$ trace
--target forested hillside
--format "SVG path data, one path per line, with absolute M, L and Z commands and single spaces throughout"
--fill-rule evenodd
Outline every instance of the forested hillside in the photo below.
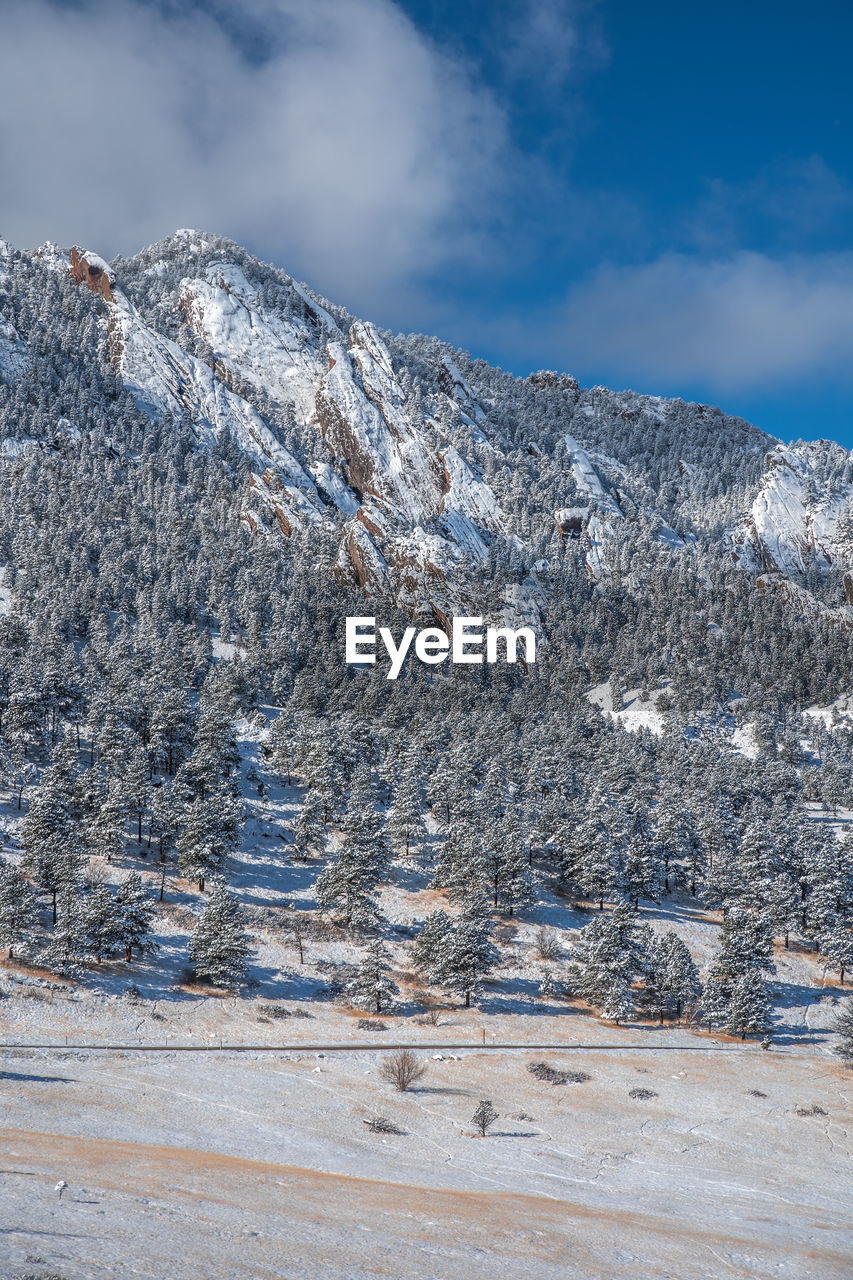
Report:
M 284 993 L 310 939 L 314 993 L 380 1012 L 452 998 L 467 1004 L 501 991 L 595 1009 L 609 1019 L 685 1019 L 743 1036 L 774 1029 L 774 956 L 796 947 L 838 982 L 853 963 L 853 857 L 844 829 L 853 801 L 851 683 L 853 636 L 853 457 L 831 442 L 786 446 L 715 408 L 591 388 L 549 371 L 518 379 L 430 337 L 382 333 L 218 236 L 182 231 L 131 259 L 106 264 L 92 253 L 0 248 L 0 765 L 3 789 L 0 939 L 11 962 L 93 983 L 105 967 L 142 990 L 177 948 L 176 981 L 206 981 L 251 993 L 257 955 L 276 937 L 286 946 L 262 980 L 266 994 Z M 371 614 L 396 631 L 465 613 L 536 629 L 536 664 L 453 668 L 408 663 L 399 680 L 344 664 L 344 618 Z M 700 954 L 678 917 L 713 924 L 714 948 Z

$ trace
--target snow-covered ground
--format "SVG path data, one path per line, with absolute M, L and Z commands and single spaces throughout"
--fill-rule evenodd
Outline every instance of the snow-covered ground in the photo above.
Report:
M 4 1101 L 0 1187 L 0 1276 L 59 1274 L 73 1280 L 113 1277 L 169 1280 L 402 1276 L 428 1280 L 489 1277 L 605 1278 L 840 1280 L 850 1276 L 850 1137 L 852 1077 L 827 1059 L 800 1053 L 765 1053 L 753 1046 L 720 1052 L 572 1049 L 554 1052 L 472 1050 L 428 1058 L 429 1072 L 411 1093 L 397 1094 L 378 1074 L 381 1051 L 370 1046 L 350 1053 L 284 1051 L 271 1055 L 6 1053 L 0 1063 Z M 527 1065 L 540 1061 L 589 1074 L 584 1083 L 555 1086 L 532 1077 Z M 470 1117 L 483 1096 L 492 1099 L 500 1117 L 487 1138 L 474 1137 Z M 382 1137 L 363 1123 L 378 1114 L 388 1117 L 403 1133 Z M 609 1041 L 637 1039 L 629 1032 L 609 1032 Z M 69 1184 L 61 1200 L 54 1189 L 61 1178 Z

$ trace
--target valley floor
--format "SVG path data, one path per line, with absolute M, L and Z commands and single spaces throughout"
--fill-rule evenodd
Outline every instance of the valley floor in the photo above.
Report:
M 818 1047 L 794 1044 L 770 1050 L 677 1031 L 611 1027 L 577 1014 L 560 1018 L 487 1018 L 475 1011 L 448 1011 L 437 1028 L 389 1018 L 387 1031 L 369 1035 L 338 1009 L 327 1008 L 317 1021 L 290 1019 L 274 1052 L 135 1052 L 46 1049 L 0 1051 L 0 1275 L 95 1280 L 359 1280 L 380 1276 L 435 1280 L 524 1277 L 528 1280 L 727 1280 L 846 1280 L 851 1274 L 853 1227 L 849 1196 L 853 1131 L 853 1076 Z M 383 1044 L 404 1037 L 424 1046 L 429 1072 L 411 1092 L 398 1094 L 378 1074 Z M 590 1075 L 585 1082 L 557 1086 L 536 1079 L 526 1067 L 537 1060 Z M 208 1000 L 211 1034 L 237 1039 L 237 1006 Z M 483 1097 L 491 1098 L 500 1116 L 488 1137 L 474 1136 L 470 1117 Z M 560 1050 L 474 1047 L 485 1027 L 489 1043 L 564 1043 Z M 382 1114 L 404 1132 L 386 1136 L 371 1132 L 362 1121 Z M 300 1048 L 296 1041 L 344 1045 L 342 1050 Z M 54 1188 L 61 1178 L 69 1184 L 61 1199 Z M 437 1044 L 472 1044 L 468 1049 L 433 1047 Z

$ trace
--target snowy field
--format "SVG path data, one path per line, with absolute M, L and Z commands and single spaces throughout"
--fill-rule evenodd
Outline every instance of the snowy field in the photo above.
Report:
M 179 1054 L 5 1052 L 0 1063 L 4 1105 L 0 1181 L 0 1275 L 189 1280 L 216 1278 L 444 1277 L 719 1278 L 847 1280 L 851 1272 L 850 1172 L 853 1077 L 826 1058 L 800 1051 L 764 1052 L 755 1047 L 699 1052 L 629 1048 L 637 1033 L 607 1029 L 607 1041 L 627 1047 L 611 1050 L 426 1052 L 430 1070 L 413 1092 L 398 1094 L 377 1075 L 380 1051 Z M 526 1067 L 543 1059 L 554 1067 L 585 1071 L 590 1080 L 562 1086 L 536 1080 Z M 490 1097 L 500 1115 L 489 1137 L 474 1137 L 470 1119 L 481 1097 Z M 363 1120 L 387 1115 L 403 1133 L 386 1137 L 370 1132 Z M 586 1018 L 570 1018 L 568 1030 L 591 1041 L 602 1029 Z M 69 1184 L 61 1200 L 54 1189 L 60 1178 Z

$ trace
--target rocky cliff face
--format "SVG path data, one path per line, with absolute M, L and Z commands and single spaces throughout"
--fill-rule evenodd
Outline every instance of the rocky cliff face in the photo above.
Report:
M 853 562 L 853 487 L 843 476 L 849 453 L 837 444 L 822 441 L 788 447 L 779 445 L 767 454 L 765 471 L 748 515 L 732 535 L 732 555 L 748 570 L 786 575 L 805 573 L 810 564 L 824 571 L 838 561 L 846 566 Z
M 455 595 L 454 570 L 463 563 L 483 560 L 492 536 L 504 531 L 504 518 L 495 494 L 450 441 L 443 439 L 427 411 L 415 409 L 396 376 L 390 353 L 372 324 L 355 321 L 344 334 L 329 313 L 299 290 L 304 315 L 288 318 L 265 305 L 260 291 L 234 262 L 208 264 L 202 275 L 181 279 L 177 296 L 183 320 L 205 357 L 192 354 L 145 322 L 107 267 L 94 254 L 74 248 L 69 266 L 73 279 L 106 299 L 110 354 L 116 370 L 139 401 L 153 414 L 189 415 L 201 445 L 226 435 L 238 444 L 252 464 L 243 520 L 256 532 L 276 526 L 282 533 L 343 519 L 336 573 L 358 582 L 370 596 L 390 592 L 410 611 L 448 601 Z M 303 468 L 247 397 L 254 390 L 279 418 L 290 417 L 313 431 L 327 454 Z M 458 369 L 442 366 L 448 412 L 462 404 L 483 417 Z

